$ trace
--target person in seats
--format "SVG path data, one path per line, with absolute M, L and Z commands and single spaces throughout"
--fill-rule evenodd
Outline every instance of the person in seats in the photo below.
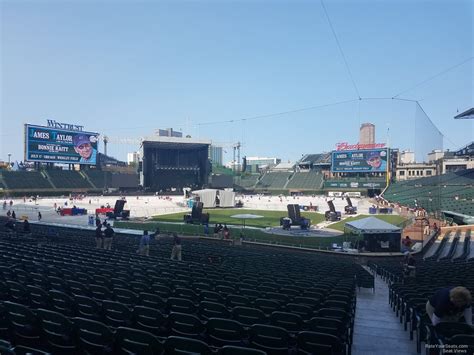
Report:
M 402 252 L 407 252 L 411 251 L 411 246 L 412 248 L 413 243 L 410 237 L 408 236 L 406 236 L 404 240 L 403 238 L 402 245 Z
M 30 234 L 31 232 L 30 224 L 29 223 L 28 219 L 24 219 L 23 226 L 23 232 L 26 234 Z
M 223 233 L 224 239 L 228 240 L 229 238 L 230 240 L 230 231 L 228 227 L 227 226 L 226 224 L 223 229 Z
M 103 245 L 104 235 L 102 231 L 102 227 L 100 223 L 96 226 L 95 234 L 96 248 L 97 248 L 101 249 Z
M 426 302 L 426 312 L 434 326 L 441 322 L 459 322 L 464 319 L 467 324 L 472 325 L 472 309 L 471 304 L 472 298 L 471 293 L 467 288 L 460 286 L 456 287 L 448 287 L 440 289 Z
M 114 231 L 109 223 L 108 223 L 104 232 L 103 249 L 107 250 L 111 250 L 112 248 L 112 244 L 114 235 Z
M 412 254 L 413 253 L 407 252 L 405 258 L 403 268 L 404 277 L 407 278 L 414 278 L 416 275 L 416 261 Z
M 149 256 L 150 240 L 150 235 L 149 235 L 147 230 L 144 230 L 140 240 L 139 251 L 139 253 L 140 255 Z
M 178 233 L 173 233 L 173 245 L 171 257 L 171 260 L 176 260 L 181 261 L 182 259 L 182 253 L 181 238 L 176 234 Z

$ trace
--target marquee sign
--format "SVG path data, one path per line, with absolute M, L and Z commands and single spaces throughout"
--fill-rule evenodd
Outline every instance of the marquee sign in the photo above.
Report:
M 85 127 L 81 125 L 77 125 L 66 123 L 62 123 L 58 122 L 55 120 L 48 119 L 47 122 L 47 126 L 53 128 L 67 130 L 79 131 L 83 131 L 83 127 Z
M 32 162 L 44 162 L 70 164 L 80 164 L 95 165 L 97 161 L 99 134 L 94 132 L 87 132 L 75 130 L 68 130 L 36 125 L 25 124 L 25 161 Z
M 384 143 L 364 144 L 352 144 L 352 145 L 346 142 L 339 142 L 341 143 L 336 143 L 336 150 L 338 151 L 353 150 L 361 150 L 376 149 L 385 148 L 386 144 Z

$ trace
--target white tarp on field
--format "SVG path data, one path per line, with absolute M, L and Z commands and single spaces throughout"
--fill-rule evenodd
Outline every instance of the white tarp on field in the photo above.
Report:
M 203 207 L 206 208 L 211 208 L 216 207 L 216 198 L 217 190 L 213 189 L 205 189 L 201 190 L 198 190 L 192 191 L 192 194 L 199 196 L 200 201 L 203 203 Z
M 216 196 L 219 195 L 219 207 L 235 207 L 235 194 L 232 190 L 228 190 L 206 189 L 200 190 L 192 191 L 192 194 L 197 195 L 202 203 L 204 208 L 211 208 L 216 207 Z
M 220 203 L 220 207 L 234 207 L 235 205 L 235 194 L 233 191 L 227 190 L 219 190 Z

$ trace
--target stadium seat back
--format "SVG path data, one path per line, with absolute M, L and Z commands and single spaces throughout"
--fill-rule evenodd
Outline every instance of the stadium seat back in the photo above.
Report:
M 268 354 L 265 352 L 260 350 L 242 347 L 234 346 L 224 346 L 219 350 L 218 354 L 221 355 L 263 355 Z
M 286 330 L 282 328 L 278 327 L 259 324 L 255 324 L 249 328 L 249 341 L 251 346 L 261 350 L 265 351 L 270 354 L 277 354 L 286 355 L 288 352 L 289 340 L 289 336 Z
M 165 351 L 167 355 L 197 354 L 208 355 L 214 354 L 212 351 L 207 344 L 202 341 L 190 338 L 175 336 L 170 336 L 165 340 L 164 345 Z
M 100 305 L 92 298 L 85 296 L 76 295 L 74 297 L 76 305 L 77 315 L 81 317 L 86 318 L 93 319 L 99 321 L 102 319 L 102 310 Z
M 200 338 L 205 331 L 205 327 L 197 317 L 191 314 L 180 313 L 176 312 L 171 312 L 168 317 L 168 322 L 170 329 L 171 333 L 178 336 L 182 336 L 192 338 Z
M 91 296 L 95 299 L 99 301 L 106 300 L 111 300 L 113 299 L 113 295 L 110 290 L 106 287 L 102 285 L 96 284 L 90 284 L 89 287 L 91 294 Z
M 28 308 L 23 305 L 7 301 L 3 303 L 5 308 L 8 320 L 13 331 L 16 343 L 18 344 L 33 345 L 39 342 L 41 333 L 41 329 L 39 321 L 35 314 Z
M 250 326 L 254 324 L 263 324 L 268 323 L 265 314 L 260 310 L 256 308 L 242 307 L 238 306 L 238 307 L 233 308 L 232 313 L 235 320 L 241 323 L 246 326 Z
M 304 321 L 309 320 L 313 315 L 313 310 L 311 306 L 303 304 L 295 303 L 290 303 L 286 305 L 286 309 L 287 311 L 300 316 Z
M 187 288 L 179 287 L 174 290 L 173 297 L 188 299 L 193 302 L 198 299 L 198 297 L 196 293 L 191 289 Z
M 188 299 L 172 297 L 169 297 L 167 301 L 167 307 L 170 312 L 174 312 L 191 314 L 195 313 L 196 309 L 196 307 L 193 302 Z
M 103 323 L 94 320 L 77 317 L 73 319 L 75 326 L 81 349 L 86 353 L 91 354 L 102 354 L 111 352 L 114 339 L 114 335 L 110 328 Z
M 217 285 L 214 290 L 222 295 L 227 295 L 232 294 L 236 291 L 235 290 L 233 287 L 225 285 Z
M 140 330 L 123 327 L 119 327 L 116 331 L 114 338 L 114 354 L 144 354 L 146 355 L 163 354 L 163 346 L 159 340 L 153 334 Z
M 165 331 L 165 327 L 166 319 L 164 315 L 157 309 L 141 306 L 136 306 L 133 310 L 134 323 L 136 327 L 142 330 L 152 333 L 156 335 L 164 335 Z
M 467 353 L 474 353 L 474 335 L 470 335 L 460 334 L 459 335 L 455 335 L 448 340 L 447 343 L 449 345 L 456 345 L 459 347 L 457 348 L 461 348 Z
M 253 289 L 245 288 L 240 288 L 239 290 L 239 294 L 246 297 L 250 299 L 255 299 L 263 296 L 262 295 L 260 292 Z
M 196 294 L 200 294 L 203 291 L 208 291 L 212 292 L 213 288 L 213 287 L 210 283 L 206 282 L 194 282 L 192 285 L 192 289 Z
M 339 320 L 334 318 L 314 317 L 308 322 L 308 327 L 310 331 L 321 333 L 325 333 L 333 335 L 338 337 L 342 337 L 344 333 L 344 328 L 342 322 Z
M 38 318 L 39 318 L 43 334 L 44 334 L 50 348 L 52 352 L 73 352 L 77 350 L 75 339 L 75 331 L 73 322 L 60 313 L 43 309 L 37 309 L 36 312 Z
M 296 332 L 301 330 L 303 325 L 303 320 L 301 316 L 297 314 L 293 313 L 276 311 L 271 314 L 270 319 L 272 325 L 283 328 L 290 332 Z
M 115 301 L 119 302 L 128 306 L 131 307 L 137 304 L 138 304 L 139 300 L 138 295 L 132 291 L 122 288 L 114 288 L 113 291 Z
M 138 294 L 143 293 L 147 293 L 151 290 L 145 282 L 133 281 L 128 284 L 129 286 L 133 291 L 134 292 Z
M 10 347 L 12 346 L 7 346 L 0 344 L 0 354 L 11 355 L 16 355 L 15 351 Z
M 64 292 L 59 290 L 50 290 L 49 293 L 52 303 L 54 310 L 69 317 L 72 317 L 76 315 L 76 305 L 74 299 L 70 296 Z
M 456 335 L 473 335 L 474 331 L 473 327 L 465 323 L 455 322 L 442 322 L 435 325 L 435 329 L 437 336 L 444 340 L 452 337 Z
M 254 303 L 255 307 L 256 307 L 261 310 L 266 314 L 268 315 L 275 311 L 279 310 L 281 306 L 280 305 L 277 301 L 265 299 L 263 298 L 257 298 Z
M 206 290 L 202 290 L 199 295 L 199 297 L 201 301 L 205 301 L 219 303 L 224 303 L 224 299 L 219 293 L 211 291 Z
M 303 297 L 295 297 L 293 302 L 296 304 L 299 304 L 309 306 L 313 312 L 314 311 L 317 310 L 320 304 L 320 300 L 319 298 Z
M 289 297 L 286 295 L 275 292 L 267 292 L 265 298 L 270 300 L 274 300 L 281 303 L 286 304 L 289 302 Z
M 11 349 L 15 355 L 32 355 L 30 354 L 39 355 L 50 355 L 50 353 L 39 349 L 37 348 L 29 347 L 18 345 Z
M 29 296 L 30 303 L 33 308 L 37 308 L 52 309 L 52 301 L 48 293 L 43 289 L 39 287 L 31 285 L 27 285 L 26 288 L 29 294 L 28 296 Z
M 23 304 L 29 304 L 29 295 L 27 290 L 26 287 L 19 283 L 14 281 L 6 281 L 7 286 L 9 290 L 8 291 L 9 294 L 12 301 Z
M 228 318 L 230 317 L 230 313 L 227 308 L 223 305 L 219 303 L 206 301 L 202 301 L 199 305 L 199 315 L 202 319 L 217 318 Z
M 112 301 L 105 301 L 105 299 L 102 303 L 102 309 L 105 319 L 106 323 L 113 327 L 121 327 L 119 326 L 125 327 L 130 326 L 132 322 L 132 314 L 129 308 L 125 305 L 121 303 Z
M 345 354 L 345 349 L 339 338 L 335 336 L 329 334 L 314 332 L 306 331 L 302 331 L 297 336 L 297 346 L 299 354 L 309 354 L 340 355 Z
M 90 296 L 90 292 L 86 286 L 78 281 L 70 280 L 68 282 L 68 286 L 70 290 L 73 295 Z
M 166 302 L 158 295 L 150 293 L 144 292 L 143 292 L 139 294 L 139 297 L 141 305 L 147 307 L 159 310 L 164 310 L 166 306 Z
M 246 306 L 250 305 L 250 301 L 247 297 L 239 295 L 233 294 L 228 294 L 226 298 L 226 301 L 227 307 L 231 308 L 241 306 Z
M 237 345 L 242 344 L 245 334 L 243 326 L 238 322 L 233 320 L 220 318 L 210 318 L 207 322 L 206 327 L 208 336 L 212 344 L 216 346 L 220 346 L 232 344 Z

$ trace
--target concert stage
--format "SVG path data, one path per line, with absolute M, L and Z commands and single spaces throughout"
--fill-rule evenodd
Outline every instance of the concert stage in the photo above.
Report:
M 180 191 L 185 187 L 189 187 L 193 189 L 199 189 L 208 184 L 209 175 L 211 170 L 211 166 L 208 157 L 208 153 L 210 142 L 186 138 L 166 137 L 156 136 L 158 137 L 146 138 L 142 143 L 141 156 L 144 158 L 140 167 L 140 183 L 146 191 L 164 191 L 175 190 Z

